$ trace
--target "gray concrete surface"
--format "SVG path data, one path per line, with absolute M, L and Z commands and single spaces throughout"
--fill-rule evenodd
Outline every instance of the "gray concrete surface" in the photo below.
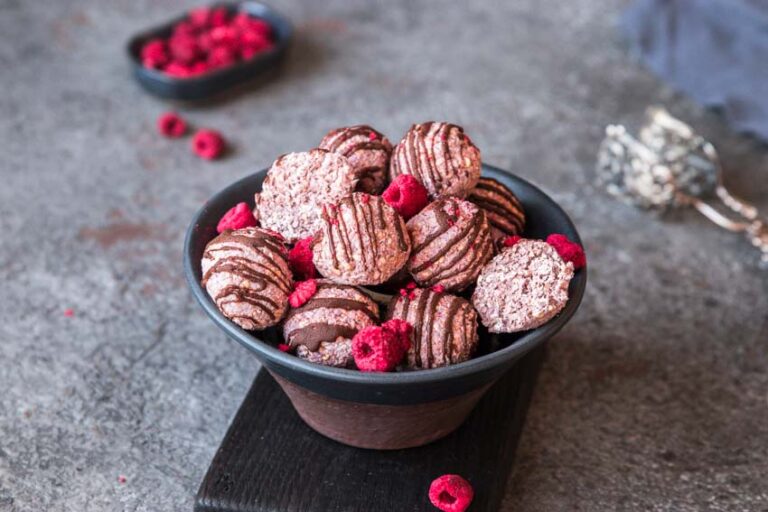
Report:
M 627 58 L 614 28 L 623 1 L 490 0 L 463 5 L 443 2 L 283 1 L 278 5 L 298 23 L 298 42 L 280 79 L 208 106 L 178 106 L 194 125 L 219 128 L 235 146 L 231 156 L 217 164 L 200 161 L 188 151 L 189 139 L 173 142 L 155 136 L 153 121 L 169 105 L 146 95 L 129 77 L 122 45 L 133 32 L 180 11 L 186 5 L 170 0 L 103 0 L 39 2 L 0 0 L 0 433 L 0 511 L 187 511 L 209 460 L 258 368 L 254 359 L 225 339 L 192 302 L 180 275 L 182 235 L 190 216 L 210 194 L 288 151 L 314 146 L 326 129 L 347 123 L 369 122 L 397 139 L 411 122 L 436 118 L 462 123 L 481 148 L 486 161 L 509 169 L 544 187 L 569 210 L 585 238 L 591 265 L 590 287 L 579 315 L 553 342 L 540 380 L 504 504 L 504 511 L 619 510 L 698 511 L 768 511 L 768 277 L 756 269 L 749 245 L 688 212 L 663 222 L 612 201 L 591 186 L 595 150 L 606 122 L 637 123 L 646 104 L 661 101 L 710 137 L 722 151 L 729 187 L 768 210 L 768 152 L 753 142 L 728 132 L 719 119 L 675 95 Z

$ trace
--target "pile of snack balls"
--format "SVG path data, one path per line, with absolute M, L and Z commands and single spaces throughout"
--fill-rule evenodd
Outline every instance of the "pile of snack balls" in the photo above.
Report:
M 272 27 L 265 21 L 243 12 L 234 13 L 223 7 L 201 7 L 190 11 L 187 17 L 173 26 L 171 35 L 167 38 L 157 38 L 149 40 L 142 46 L 140 54 L 142 65 L 147 68 L 160 70 L 170 76 L 181 79 L 195 77 L 251 59 L 272 49 L 274 45 Z
M 255 190 L 253 205 L 243 202 L 232 206 L 219 220 L 216 237 L 207 244 L 201 262 L 202 284 L 221 313 L 242 328 L 253 332 L 275 326 L 283 332 L 279 349 L 316 364 L 374 372 L 426 370 L 460 363 L 478 355 L 480 323 L 491 333 L 521 332 L 539 327 L 557 316 L 568 304 L 568 286 L 576 271 L 587 263 L 582 246 L 555 232 L 541 240 L 523 237 L 527 218 L 523 204 L 506 184 L 481 174 L 481 153 L 459 125 L 432 121 L 413 125 L 395 146 L 380 132 L 368 125 L 345 126 L 329 131 L 314 149 L 282 155 L 272 164 L 260 190 Z

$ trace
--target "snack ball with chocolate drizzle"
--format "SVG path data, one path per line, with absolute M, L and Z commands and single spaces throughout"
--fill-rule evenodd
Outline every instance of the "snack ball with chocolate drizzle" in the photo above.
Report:
M 481 177 L 476 186 L 467 199 L 484 210 L 491 226 L 492 235 L 495 241 L 509 236 L 521 235 L 525 227 L 525 214 L 521 203 L 512 191 L 503 184 L 492 178 Z
M 289 346 L 294 349 L 299 357 L 314 363 L 338 367 L 351 367 L 353 362 L 352 349 L 352 339 L 357 332 L 365 327 L 377 324 L 379 319 L 379 307 L 367 294 L 354 286 L 334 283 L 326 279 L 317 280 L 317 291 L 307 302 L 300 307 L 289 311 L 283 326 L 284 339 Z
M 489 224 L 484 211 L 469 201 L 448 197 L 434 202 L 407 222 L 407 228 L 413 244 L 413 249 L 406 265 L 417 284 L 428 287 L 441 284 L 447 291 L 460 291 L 474 283 L 482 268 L 492 257 L 494 251 Z
M 472 296 L 472 302 L 480 316 L 482 322 L 490 332 L 515 332 L 529 330 L 540 326 L 556 316 L 567 304 L 569 283 L 574 274 L 574 267 L 572 263 L 564 261 L 552 246 L 541 240 L 522 239 L 510 247 L 503 249 L 482 271 L 477 281 L 477 285 Z
M 469 360 L 476 350 L 478 342 L 477 327 L 477 314 L 471 304 L 465 299 L 446 293 L 423 289 L 415 289 L 403 295 L 393 298 L 388 307 L 388 319 L 401 319 L 412 325 L 413 331 L 411 339 L 412 343 L 407 355 L 406 366 L 410 369 L 426 369 L 450 365 Z
M 292 286 L 291 272 L 288 265 L 287 252 L 281 238 L 272 232 L 256 227 L 250 227 L 232 231 L 228 229 L 208 243 L 205 249 L 201 264 L 203 277 L 202 284 L 221 312 L 228 318 L 246 330 L 259 330 L 277 324 L 283 317 L 288 307 L 288 299 Z
M 466 197 L 474 188 L 480 176 L 481 168 L 481 159 L 479 150 L 464 133 L 463 128 L 449 123 L 439 122 L 428 122 L 412 126 L 393 151 L 390 166 L 390 178 L 393 179 L 402 174 L 411 174 L 424 185 L 432 199 L 448 196 Z
M 336 203 L 323 206 L 320 217 L 321 228 L 313 237 L 312 247 L 314 263 L 321 275 L 338 283 L 358 285 L 374 285 L 384 283 L 405 265 L 412 245 L 401 216 L 379 196 L 373 196 L 363 193 L 354 193 Z
M 286 154 L 277 159 L 269 170 L 262 187 L 262 192 L 255 195 L 255 217 L 259 219 L 262 226 L 280 233 L 291 243 L 312 235 L 321 225 L 317 214 L 322 204 L 333 203 L 353 192 L 357 186 L 358 180 L 356 172 L 345 157 L 322 149 L 314 149 L 307 152 Z
M 338 128 L 329 132 L 322 140 L 318 147 L 345 156 L 358 174 L 360 180 L 356 190 L 376 195 L 380 194 L 384 188 L 393 144 L 381 133 L 366 124 L 353 126 Z

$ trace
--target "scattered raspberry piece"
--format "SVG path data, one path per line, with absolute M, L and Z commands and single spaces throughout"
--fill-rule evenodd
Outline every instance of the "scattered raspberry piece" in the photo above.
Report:
M 315 279 L 308 279 L 308 280 L 296 283 L 292 292 L 289 297 L 289 303 L 294 308 L 298 308 L 307 302 L 317 291 L 317 285 Z
M 376 140 L 378 136 L 377 135 L 375 132 L 371 131 L 369 134 L 369 140 L 372 141 Z
M 502 244 L 505 247 L 511 247 L 513 246 L 522 239 L 520 236 L 515 235 L 513 236 L 509 236 L 503 239 Z
M 224 140 L 219 132 L 212 130 L 203 129 L 198 131 L 194 136 L 192 142 L 192 148 L 194 153 L 198 156 L 204 159 L 211 160 L 218 158 L 223 152 L 225 148 L 225 144 Z
M 119 475 L 117 479 L 119 484 L 124 484 L 127 482 L 127 478 L 123 475 Z
M 65 317 L 73 317 L 74 315 L 74 311 L 72 308 L 68 308 L 64 310 L 63 313 Z
M 399 213 L 406 221 L 415 215 L 429 204 L 427 191 L 424 187 L 417 179 L 410 175 L 403 174 L 394 179 L 382 194 L 383 199 Z
M 586 264 L 586 257 L 582 246 L 569 240 L 564 234 L 552 234 L 547 237 L 546 242 L 555 248 L 559 255 L 567 262 L 573 263 L 575 269 L 583 268 Z
M 290 251 L 288 256 L 289 264 L 295 279 L 311 279 L 317 276 L 316 268 L 313 262 L 313 254 L 311 249 L 312 237 L 308 237 L 298 241 Z
M 400 342 L 404 354 L 411 348 L 411 335 L 413 328 L 411 324 L 406 321 L 399 319 L 392 319 L 385 322 L 381 325 L 382 328 L 394 332 L 397 336 Z
M 455 475 L 447 474 L 439 477 L 432 482 L 429 489 L 429 497 L 432 504 L 443 512 L 464 512 L 470 505 L 474 496 L 474 492 L 470 483 L 459 475 Z
M 401 336 L 395 329 L 378 326 L 369 326 L 359 331 L 352 340 L 352 351 L 355 362 L 359 370 L 369 372 L 387 372 L 393 370 L 405 355 L 404 344 Z
M 257 222 L 252 212 L 247 203 L 241 202 L 226 212 L 221 218 L 217 225 L 217 232 L 221 233 L 226 230 L 235 230 L 249 227 L 256 226 Z
M 144 67 L 155 69 L 160 68 L 166 65 L 169 60 L 169 56 L 165 42 L 160 39 L 152 39 L 143 45 L 141 49 L 141 60 Z
M 439 284 L 432 286 L 431 290 L 436 293 L 441 293 L 445 292 L 445 288 L 443 285 Z
M 289 352 L 290 348 L 289 344 L 281 343 L 277 345 L 277 347 L 278 349 L 283 352 Z
M 166 137 L 173 138 L 177 138 L 183 136 L 186 131 L 187 127 L 186 123 L 183 118 L 174 112 L 166 112 L 157 119 L 157 128 L 160 134 Z

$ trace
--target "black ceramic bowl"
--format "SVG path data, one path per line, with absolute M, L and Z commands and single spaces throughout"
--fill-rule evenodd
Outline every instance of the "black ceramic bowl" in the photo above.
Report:
M 233 87 L 253 80 L 276 66 L 286 53 L 292 38 L 293 30 L 292 24 L 283 16 L 267 5 L 254 1 L 245 1 L 237 3 L 223 3 L 215 4 L 211 7 L 226 7 L 231 13 L 244 12 L 253 17 L 260 18 L 269 23 L 273 30 L 274 44 L 273 48 L 246 61 L 241 61 L 231 66 L 209 72 L 203 75 L 183 79 L 171 77 L 161 71 L 144 67 L 141 62 L 141 49 L 145 42 L 158 37 L 166 38 L 171 34 L 173 26 L 186 17 L 186 13 L 161 25 L 145 31 L 131 38 L 127 48 L 134 76 L 146 90 L 160 97 L 181 100 L 200 100 L 213 96 Z
M 578 270 L 570 283 L 568 304 L 558 316 L 543 326 L 523 333 L 496 335 L 480 330 L 480 355 L 466 362 L 435 369 L 394 373 L 370 373 L 328 367 L 310 363 L 275 348 L 281 339 L 277 328 L 255 333 L 243 330 L 221 314 L 200 284 L 201 274 L 200 262 L 206 244 L 216 236 L 216 223 L 228 209 L 240 202 L 252 203 L 254 192 L 260 192 L 265 170 L 242 179 L 213 196 L 194 218 L 187 232 L 184 253 L 185 274 L 194 296 L 213 321 L 230 337 L 252 351 L 281 385 L 304 420 L 322 434 L 349 445 L 371 448 L 390 449 L 421 445 L 446 435 L 460 425 L 485 391 L 524 354 L 553 336 L 573 315 L 581 302 L 587 279 L 586 268 Z M 543 238 L 552 233 L 562 233 L 580 243 L 579 235 L 565 212 L 541 190 L 522 179 L 488 165 L 483 165 L 483 175 L 496 179 L 509 187 L 523 203 L 527 215 L 526 238 Z

